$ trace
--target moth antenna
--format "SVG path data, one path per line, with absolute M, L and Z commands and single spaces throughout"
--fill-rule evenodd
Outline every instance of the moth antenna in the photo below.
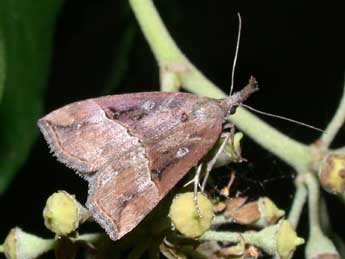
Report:
M 242 106 L 259 114 L 265 115 L 267 116 L 276 118 L 291 122 L 305 127 L 313 129 L 320 132 L 324 132 L 325 131 L 321 129 L 316 127 L 299 121 L 289 118 L 282 116 L 277 115 L 265 112 L 252 107 L 242 103 L 241 106 Z
M 233 91 L 234 85 L 234 77 L 235 71 L 237 60 L 239 50 L 240 40 L 241 35 L 242 21 L 240 13 L 237 13 L 239 22 L 238 31 L 236 47 L 235 54 L 233 62 L 231 77 L 231 85 L 229 95 L 231 95 Z

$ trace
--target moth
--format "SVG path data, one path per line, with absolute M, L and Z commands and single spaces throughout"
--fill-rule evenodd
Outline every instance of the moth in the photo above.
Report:
M 80 101 L 65 106 L 50 113 L 39 120 L 38 125 L 56 158 L 69 167 L 76 170 L 84 179 L 88 181 L 89 191 L 86 205 L 92 216 L 105 230 L 112 240 L 118 240 L 138 225 L 141 221 L 192 167 L 197 166 L 199 162 L 217 142 L 223 129 L 224 118 L 235 111 L 236 107 L 240 105 L 253 93 L 258 90 L 255 78 L 251 77 L 248 84 L 241 90 L 226 98 L 217 100 L 205 97 L 200 97 L 189 93 L 147 92 L 107 96 Z

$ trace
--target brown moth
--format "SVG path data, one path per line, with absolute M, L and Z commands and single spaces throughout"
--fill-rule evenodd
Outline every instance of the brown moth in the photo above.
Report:
M 216 143 L 223 129 L 224 117 L 231 113 L 257 89 L 257 84 L 255 78 L 251 77 L 248 84 L 240 91 L 226 98 L 219 100 L 196 96 L 188 93 L 148 92 L 107 96 L 76 102 L 65 106 L 50 113 L 39 120 L 38 125 L 51 149 L 59 161 L 74 169 L 88 181 L 89 187 L 87 206 L 92 216 L 106 231 L 112 240 L 118 240 L 138 225 L 141 221 L 191 168 L 196 166 L 199 162 Z

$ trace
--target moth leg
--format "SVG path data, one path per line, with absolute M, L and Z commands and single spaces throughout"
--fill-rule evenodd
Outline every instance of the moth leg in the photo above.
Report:
M 197 187 L 201 188 L 200 181 L 199 181 L 201 173 L 200 172 L 198 178 L 196 174 L 193 178 L 194 179 L 189 180 L 188 182 L 183 185 L 183 187 L 186 187 L 192 184 L 193 182 L 193 185 L 196 181 L 197 183 Z M 196 169 L 198 169 L 197 167 Z
M 233 124 L 231 128 L 230 126 L 230 132 L 226 132 L 221 135 L 225 136 L 224 140 L 222 144 L 219 148 L 216 153 L 211 160 L 207 163 L 205 176 L 202 183 L 201 188 L 201 192 L 204 192 L 206 185 L 210 172 L 214 166 L 217 160 L 221 154 L 224 150 L 227 143 L 229 139 L 233 142 L 234 130 Z
M 234 130 L 235 126 L 233 123 L 229 122 L 225 123 L 223 126 L 223 130 L 228 129 L 230 129 L 231 132 L 232 130 L 234 134 Z
M 197 169 L 193 180 L 194 182 L 194 191 L 193 200 L 194 204 L 198 217 L 202 218 L 201 217 L 200 207 L 199 209 L 199 207 L 197 198 L 198 188 L 200 185 L 199 181 L 202 167 L 202 164 L 200 164 Z

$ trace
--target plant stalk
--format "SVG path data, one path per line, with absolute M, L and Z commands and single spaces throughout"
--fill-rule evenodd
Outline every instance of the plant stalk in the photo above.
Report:
M 193 93 L 214 98 L 221 98 L 226 97 L 224 93 L 201 73 L 185 56 L 178 47 L 167 30 L 152 1 L 153 0 L 129 0 L 130 4 L 142 30 L 149 44 L 160 67 L 167 67 L 170 73 L 169 67 L 184 67 L 187 69 L 177 72 L 177 77 L 185 89 Z M 239 108 L 234 116 L 231 116 L 230 120 L 243 131 L 259 144 L 274 154 L 299 171 L 304 171 L 311 161 L 311 157 L 308 146 L 302 144 L 286 136 L 267 124 L 251 113 L 243 108 Z

